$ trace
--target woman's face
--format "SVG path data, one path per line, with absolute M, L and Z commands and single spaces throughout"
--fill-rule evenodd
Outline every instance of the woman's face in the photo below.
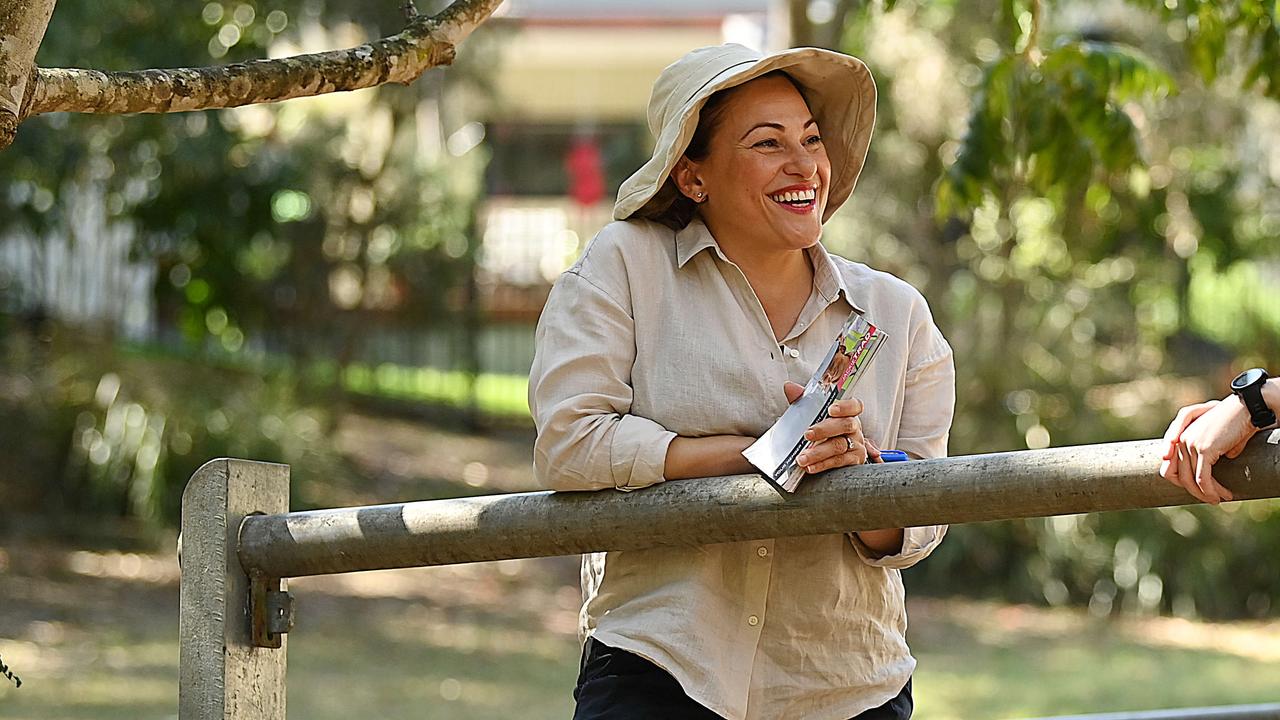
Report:
M 816 123 L 799 91 L 784 77 L 772 76 L 754 80 L 736 88 L 725 102 L 718 124 L 711 130 L 707 156 L 699 162 L 684 158 L 676 168 L 676 183 L 687 196 L 696 198 L 699 191 L 706 194 L 699 208 L 705 222 L 720 242 L 747 242 L 761 249 L 789 250 L 806 248 L 818 242 L 828 193 L 830 163 Z

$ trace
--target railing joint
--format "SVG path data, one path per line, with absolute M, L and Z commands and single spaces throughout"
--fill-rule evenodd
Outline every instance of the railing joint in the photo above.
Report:
M 294 597 L 285 587 L 283 579 L 268 577 L 254 573 L 250 579 L 250 616 L 251 620 L 250 637 L 252 644 L 257 647 L 278 648 L 282 647 L 282 636 L 292 630 L 295 621 L 294 610 Z

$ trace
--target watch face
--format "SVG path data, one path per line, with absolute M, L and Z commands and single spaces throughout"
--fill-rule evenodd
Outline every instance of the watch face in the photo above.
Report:
M 1260 383 L 1267 378 L 1266 372 L 1260 368 L 1254 368 L 1243 372 L 1234 379 L 1231 384 L 1232 388 L 1236 390 L 1240 390 Z

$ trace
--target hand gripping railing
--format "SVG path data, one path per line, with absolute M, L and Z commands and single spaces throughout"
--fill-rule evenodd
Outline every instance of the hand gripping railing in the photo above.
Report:
M 934 524 L 945 524 L 1192 504 L 1194 498 L 1156 476 L 1160 443 L 1152 440 L 844 468 L 807 480 L 796 495 L 784 498 L 756 476 L 736 476 L 664 483 L 638 492 L 527 493 L 288 513 L 288 466 L 227 459 L 211 461 L 195 473 L 183 497 L 184 562 L 182 571 L 180 719 L 283 720 L 284 714 L 285 634 L 293 622 L 285 578 L 302 576 L 666 546 L 688 546 L 733 541 Z M 1240 500 L 1280 497 L 1280 433 L 1254 440 L 1237 460 L 1220 462 L 1214 473 Z

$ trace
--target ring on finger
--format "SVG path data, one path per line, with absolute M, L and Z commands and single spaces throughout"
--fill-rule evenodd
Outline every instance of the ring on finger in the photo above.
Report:
M 846 453 L 853 451 L 854 447 L 854 443 L 852 437 L 848 435 L 841 436 L 845 439 L 847 445 L 846 449 Z

